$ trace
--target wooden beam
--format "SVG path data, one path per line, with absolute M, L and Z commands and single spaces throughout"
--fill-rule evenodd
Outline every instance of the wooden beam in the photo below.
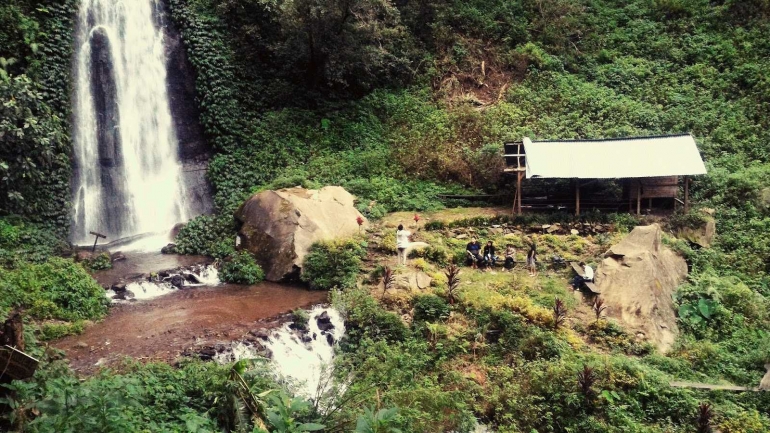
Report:
M 524 174 L 523 172 L 519 172 L 517 176 L 517 204 L 516 202 L 517 210 L 517 214 L 521 214 L 522 212 L 522 179 Z
M 684 176 L 684 211 L 685 213 L 689 212 L 689 176 Z
M 580 179 L 576 179 L 575 183 L 576 187 L 576 208 L 575 215 L 580 215 Z
M 641 181 L 637 179 L 636 182 L 636 215 L 640 215 L 641 211 L 641 192 L 642 190 Z

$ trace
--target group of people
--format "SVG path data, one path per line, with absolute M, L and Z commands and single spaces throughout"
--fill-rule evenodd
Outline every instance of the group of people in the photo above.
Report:
M 472 238 L 466 247 L 467 261 L 469 266 L 483 270 L 489 269 L 495 266 L 498 260 L 494 243 L 490 240 L 482 247 L 477 238 Z M 508 271 L 512 271 L 515 265 L 515 261 L 516 251 L 512 244 L 507 244 L 504 254 L 504 268 Z M 532 244 L 528 252 L 526 262 L 531 276 L 537 276 L 537 271 L 536 265 L 537 261 L 537 255 L 536 246 Z

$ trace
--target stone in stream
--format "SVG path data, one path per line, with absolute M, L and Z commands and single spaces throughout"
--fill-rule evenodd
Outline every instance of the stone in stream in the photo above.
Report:
M 333 346 L 334 344 L 334 337 L 330 334 L 326 333 L 328 334 L 325 334 L 326 339 L 329 346 Z
M 202 284 L 202 283 L 198 276 L 190 272 L 184 272 L 183 275 L 186 281 L 187 281 L 194 284 Z
M 170 280 L 171 285 L 179 289 L 182 289 L 184 285 L 184 279 L 185 278 L 180 275 L 173 275 Z
M 164 254 L 176 254 L 176 245 L 173 243 L 169 243 L 161 249 L 161 253 Z
M 127 259 L 127 257 L 121 252 L 117 252 L 111 255 L 111 261 L 114 262 L 123 261 Z
M 317 316 L 316 319 L 317 325 L 320 331 L 324 332 L 335 328 L 334 324 L 331 321 L 330 315 L 325 311 Z

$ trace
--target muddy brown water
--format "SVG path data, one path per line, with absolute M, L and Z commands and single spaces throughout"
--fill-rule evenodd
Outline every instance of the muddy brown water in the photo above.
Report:
M 104 366 L 108 366 L 125 357 L 130 357 L 144 361 L 174 362 L 186 349 L 193 349 L 208 345 L 238 340 L 249 331 L 278 325 L 265 320 L 296 309 L 327 302 L 327 292 L 308 290 L 304 288 L 265 282 L 253 286 L 225 285 L 176 291 L 156 299 L 115 305 L 103 321 L 88 326 L 82 335 L 68 337 L 54 342 L 53 346 L 64 351 L 74 370 L 82 374 L 89 374 Z

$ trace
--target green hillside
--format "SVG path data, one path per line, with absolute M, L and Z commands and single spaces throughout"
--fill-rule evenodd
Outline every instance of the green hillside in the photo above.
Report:
M 667 386 L 673 379 L 756 387 L 770 362 L 770 4 L 767 0 L 391 0 L 168 0 L 169 14 L 182 36 L 195 75 L 200 121 L 214 153 L 207 173 L 214 189 L 215 215 L 195 218 L 177 238 L 179 253 L 232 256 L 233 210 L 257 190 L 294 186 L 342 185 L 358 197 L 358 207 L 376 226 L 346 248 L 319 249 L 317 262 L 347 260 L 358 283 L 331 295 L 334 305 L 346 311 L 350 331 L 333 374 L 348 385 L 329 411 L 260 392 L 282 388 L 261 369 L 190 361 L 176 367 L 132 362 L 81 381 L 40 341 L 82 331 L 83 320 L 97 320 L 107 314 L 100 290 L 80 265 L 55 256 L 66 246 L 71 156 L 69 78 L 76 2 L 9 0 L 0 5 L 0 318 L 22 306 L 30 322 L 28 344 L 44 362 L 34 380 L 7 385 L 13 392 L 0 400 L 0 428 L 37 432 L 91 431 L 310 432 L 321 422 L 327 432 L 471 432 L 476 419 L 498 432 L 677 432 L 761 433 L 770 431 L 770 394 L 690 390 Z M 441 200 L 439 194 L 511 194 L 499 154 L 505 140 L 603 138 L 690 132 L 695 138 L 709 172 L 692 183 L 695 206 L 715 209 L 718 236 L 712 248 L 697 249 L 670 236 L 665 241 L 689 260 L 693 270 L 676 295 L 677 308 L 703 313 L 678 318 L 682 334 L 668 355 L 638 344 L 620 325 L 603 319 L 559 328 L 551 317 L 555 301 L 566 297 L 569 312 L 580 309 L 565 289 L 567 272 L 552 272 L 530 280 L 520 275 L 464 274 L 468 288 L 455 300 L 441 274 L 462 245 L 439 231 L 428 231 L 425 239 L 443 247 L 411 264 L 437 277 L 434 290 L 417 296 L 378 297 L 375 287 L 391 249 L 374 245 L 390 227 L 379 220 L 391 212 L 435 212 L 469 203 Z M 551 251 L 591 260 L 638 221 L 625 215 L 591 216 L 615 227 L 607 237 L 584 243 L 568 236 L 538 239 Z M 483 230 L 493 221 L 471 214 L 453 227 Z M 666 220 L 668 229 L 699 222 L 698 212 Z M 496 343 L 482 339 L 489 328 L 501 332 Z M 546 222 L 534 216 L 518 223 Z

